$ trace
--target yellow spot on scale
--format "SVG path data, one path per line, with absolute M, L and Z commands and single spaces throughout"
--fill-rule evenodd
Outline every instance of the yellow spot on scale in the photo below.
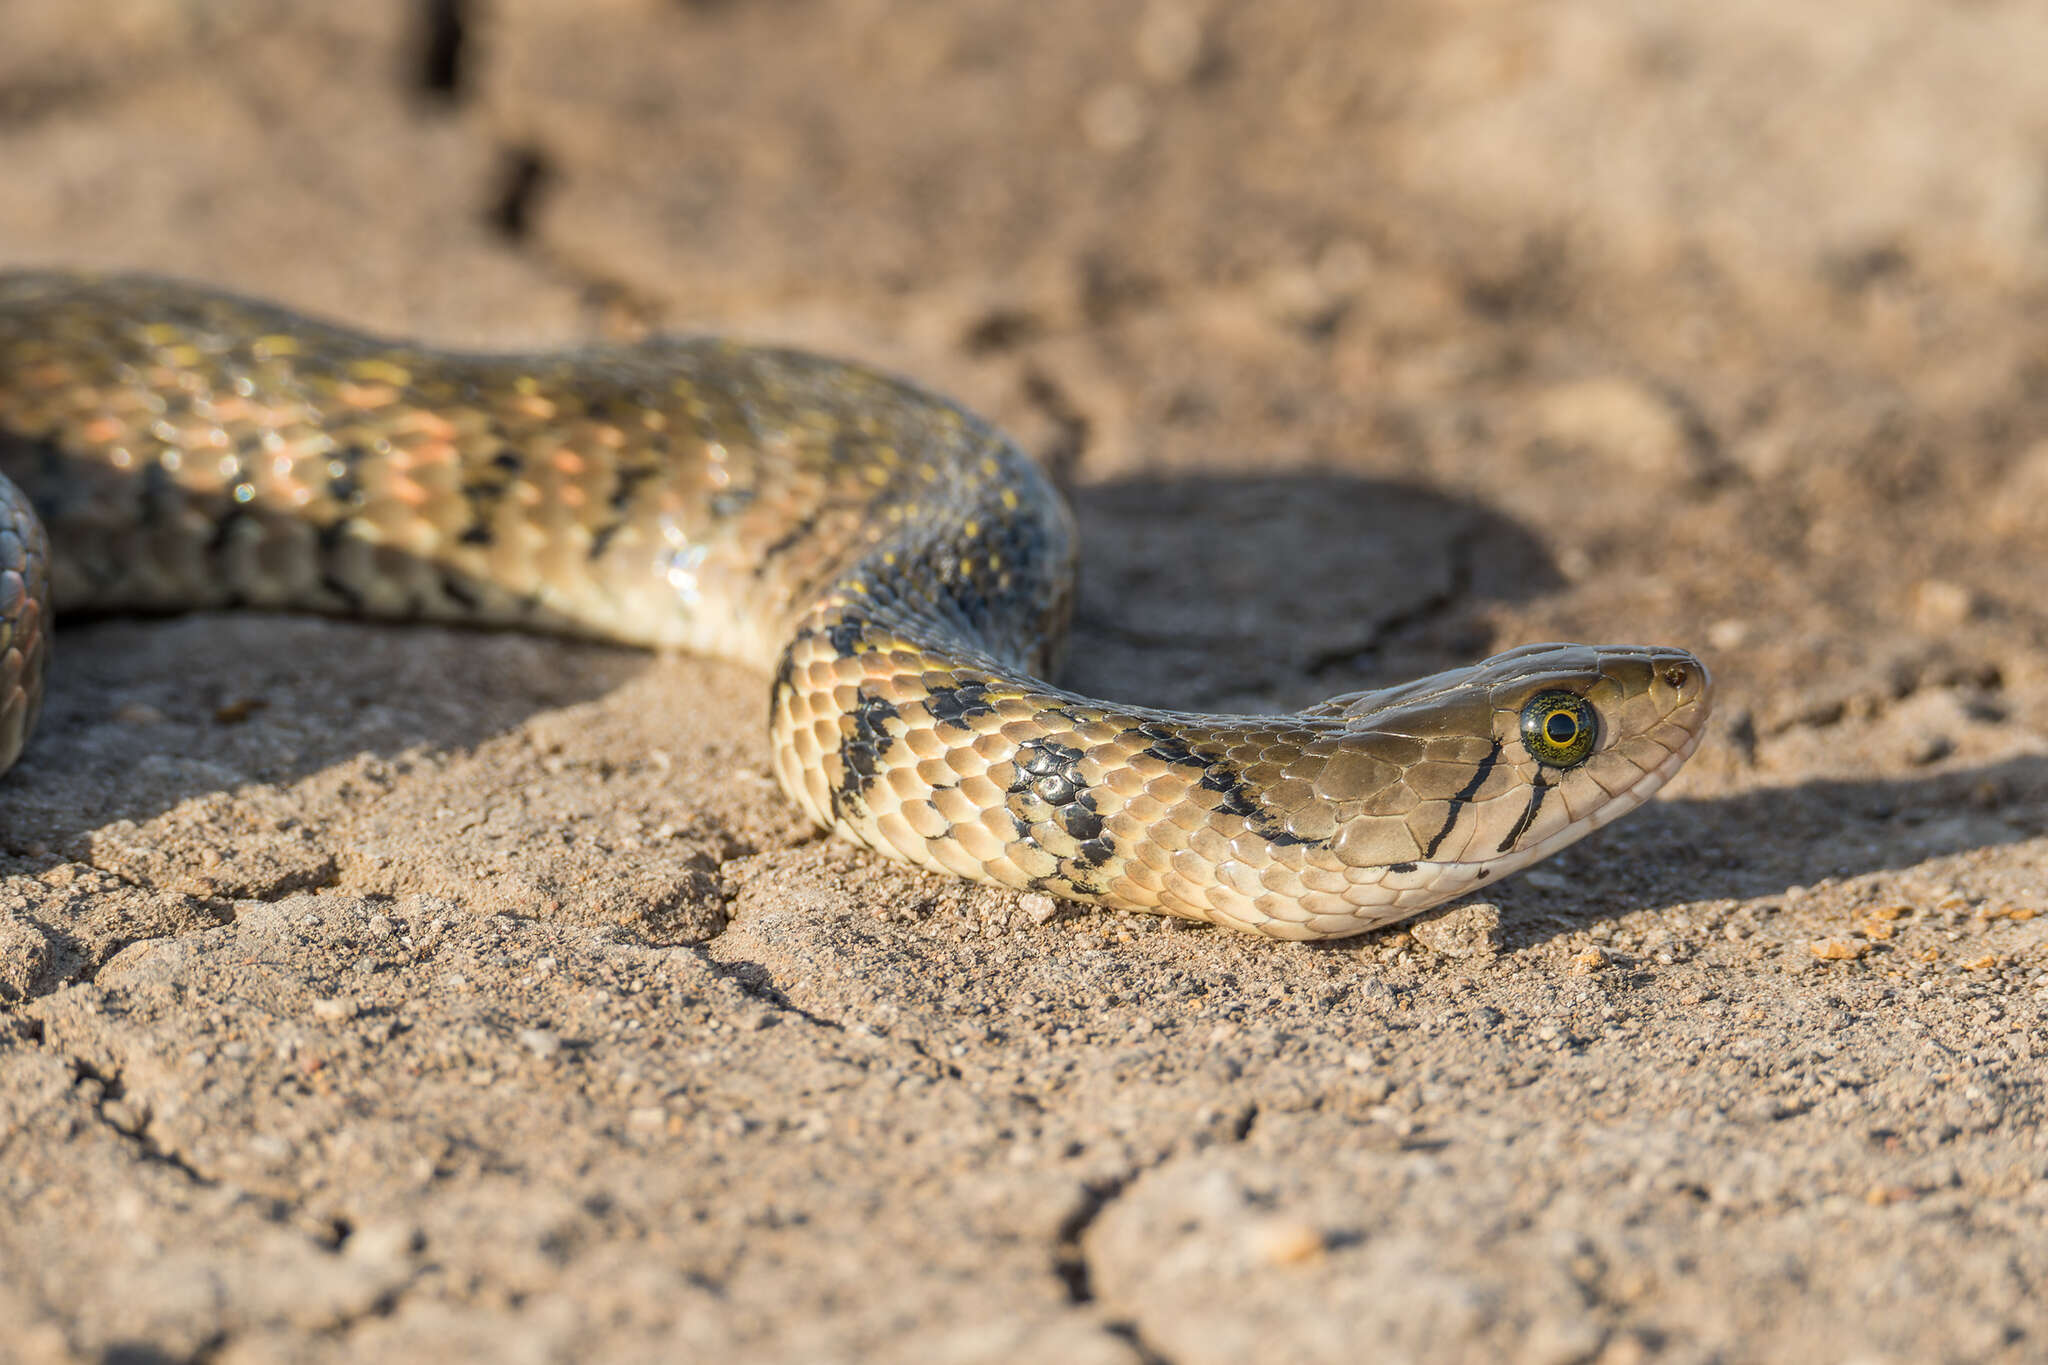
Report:
M 1019 505 L 1019 499 L 1014 489 L 1006 488 L 1001 491 L 1000 500 L 1006 510 L 1015 511 Z
M 371 357 L 353 362 L 348 369 L 350 376 L 365 382 L 387 384 L 401 387 L 408 386 L 412 380 L 411 372 L 404 366 L 384 358 Z
M 978 520 L 969 519 L 962 527 L 963 533 L 967 538 L 972 539 L 978 538 L 981 533 L 981 526 Z
M 140 334 L 145 343 L 153 347 L 162 347 L 171 345 L 179 341 L 183 334 L 181 329 L 173 324 L 159 323 L 145 325 L 140 330 Z
M 297 356 L 300 352 L 300 344 L 297 338 L 286 334 L 270 334 L 256 339 L 251 345 L 250 350 L 253 357 L 259 360 Z
M 867 465 L 862 468 L 862 477 L 871 484 L 880 487 L 886 484 L 888 480 L 888 471 L 880 465 Z

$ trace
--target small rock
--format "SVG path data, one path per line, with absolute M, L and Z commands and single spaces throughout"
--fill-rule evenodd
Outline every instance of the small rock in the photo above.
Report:
M 1753 632 L 1752 622 L 1738 618 L 1726 618 L 1715 622 L 1707 628 L 1706 635 L 1709 644 L 1716 650 L 1735 650 L 1747 643 Z
M 560 1036 L 551 1030 L 540 1028 L 526 1028 L 518 1031 L 515 1036 L 520 1045 L 537 1057 L 544 1059 L 552 1058 L 561 1051 L 563 1044 Z
M 1816 959 L 1832 961 L 1860 959 L 1868 949 L 1868 943 L 1859 937 L 1825 937 L 1808 942 L 1808 950 Z
M 361 1012 L 357 1001 L 348 997 L 317 999 L 312 1002 L 312 1012 L 315 1018 L 325 1021 L 346 1021 L 354 1018 Z
M 1573 975 L 1590 975 L 1605 969 L 1611 962 L 1609 954 L 1603 949 L 1597 946 L 1591 946 L 1573 956 L 1570 961 L 1570 970 Z
M 0 1000 L 23 1001 L 29 999 L 43 981 L 54 960 L 50 939 L 38 925 L 25 917 L 10 916 L 0 920 Z
M 1019 906 L 1035 925 L 1046 925 L 1058 914 L 1058 905 L 1051 896 L 1040 893 L 1030 893 L 1019 898 Z
M 404 1220 L 372 1222 L 356 1230 L 349 1238 L 344 1252 L 352 1260 L 376 1264 L 402 1264 L 424 1247 L 424 1236 L 418 1225 Z
M 1482 902 L 1458 906 L 1413 924 L 1410 931 L 1414 938 L 1432 951 L 1454 959 L 1482 958 L 1489 959 L 1497 956 L 1500 950 L 1500 916 L 1497 906 Z
M 1286 1218 L 1276 1218 L 1261 1223 L 1251 1231 L 1250 1241 L 1253 1254 L 1259 1261 L 1276 1266 L 1298 1266 L 1320 1259 L 1327 1249 L 1327 1239 L 1322 1231 L 1306 1223 Z

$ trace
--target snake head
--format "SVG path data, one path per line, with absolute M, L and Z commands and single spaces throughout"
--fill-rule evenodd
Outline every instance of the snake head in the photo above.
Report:
M 1309 862 L 1322 866 L 1318 881 L 1357 918 L 1348 930 L 1316 922 L 1315 933 L 1352 932 L 1406 916 L 1529 865 L 1641 805 L 1674 775 L 1700 742 L 1711 707 L 1711 679 L 1698 659 L 1678 649 L 1538 643 L 1394 688 L 1333 698 L 1301 714 L 1337 725 L 1304 747 L 1294 790 L 1312 798 L 1282 820 L 1325 837 Z

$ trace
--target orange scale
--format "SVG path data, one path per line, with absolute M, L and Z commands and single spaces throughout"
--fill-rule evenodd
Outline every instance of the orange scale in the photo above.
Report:
M 1021 874 L 1020 881 L 1025 882 L 1055 876 L 1059 869 L 1058 858 L 1036 845 L 1008 838 L 997 830 L 997 837 L 1005 839 L 1003 859 Z
M 959 846 L 984 866 L 1003 856 L 1009 842 L 985 826 L 977 823 L 970 823 L 955 827 L 952 832 L 952 838 Z
M 986 880 L 981 862 L 953 840 L 940 840 L 923 846 L 927 851 L 929 859 L 953 874 L 969 880 Z
M 1098 784 L 1127 802 L 1143 798 L 1148 786 L 1147 779 L 1128 765 L 1113 763 L 1097 763 L 1101 768 L 1100 775 L 1095 779 Z
M 928 798 L 929 803 L 950 826 L 970 822 L 979 818 L 983 810 L 957 788 L 948 786 L 932 790 Z
M 975 774 L 962 778 L 957 787 L 978 809 L 995 809 L 1003 806 L 1007 793 L 985 775 Z
M 944 737 L 931 727 L 913 724 L 907 728 L 901 738 L 907 750 L 920 761 L 939 760 L 949 747 Z
M 922 839 L 898 811 L 889 811 L 878 816 L 874 823 L 876 831 L 887 844 L 907 856 L 916 856 L 923 853 L 927 847 L 926 841 Z
M 1168 810 L 1168 805 L 1149 793 L 1142 793 L 1125 802 L 1119 814 L 1139 826 L 1150 827 L 1162 823 Z
M 891 767 L 882 777 L 888 789 L 899 801 L 908 802 L 916 801 L 921 802 L 931 787 L 913 768 Z

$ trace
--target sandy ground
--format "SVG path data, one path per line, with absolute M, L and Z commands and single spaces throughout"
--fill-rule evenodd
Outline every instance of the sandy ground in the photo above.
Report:
M 914 875 L 807 831 L 768 777 L 759 678 L 725 664 L 504 636 L 257 617 L 95 622 L 64 633 L 45 729 L 0 794 L 0 1355 L 32 1361 L 659 1360 L 1858 1362 L 2037 1360 L 2048 1354 L 2048 352 L 2048 18 L 2023 0 L 1735 0 L 1709 7 L 1574 0 L 1227 3 L 1213 0 L 362 0 L 0 0 L 0 263 L 155 268 L 454 344 L 522 345 L 705 327 L 865 356 L 956 394 L 1009 426 L 1072 490 L 1089 548 L 1071 681 L 1119 698 L 1209 707 L 1288 707 L 1542 638 L 1689 644 L 1723 685 L 1711 741 L 1663 801 L 1496 891 L 1408 929 L 1309 948 L 1109 914 L 1035 915 L 1015 897 Z

